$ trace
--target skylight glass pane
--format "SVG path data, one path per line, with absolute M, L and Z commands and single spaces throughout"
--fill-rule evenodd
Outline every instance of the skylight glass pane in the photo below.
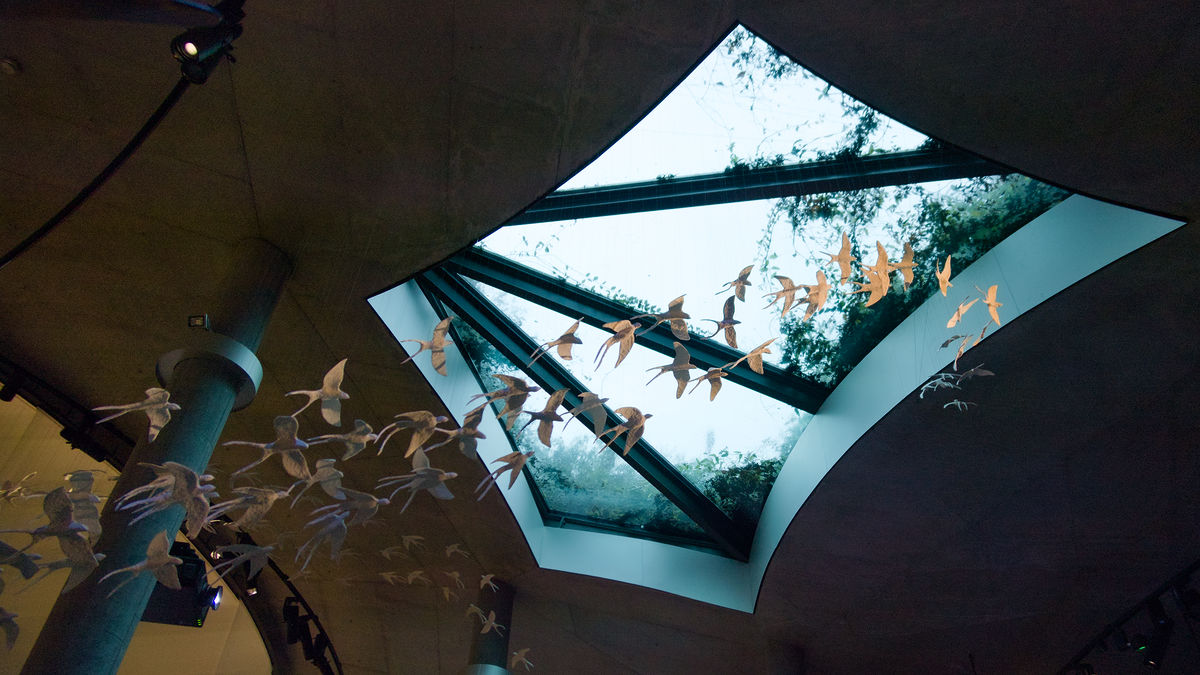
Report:
M 554 424 L 551 448 L 547 448 L 537 440 L 536 424 L 523 430 L 529 416 L 522 415 L 507 437 L 522 452 L 536 451 L 526 466 L 549 510 L 557 513 L 579 516 L 626 529 L 631 534 L 641 533 L 705 541 L 706 536 L 702 529 L 612 451 L 603 449 L 589 429 L 579 422 Z M 454 324 L 458 342 L 480 378 L 485 392 L 503 387 L 494 374 L 514 375 L 532 381 L 515 365 L 460 320 Z M 529 410 L 541 410 L 545 405 L 550 392 L 538 391 L 530 395 L 524 407 Z M 499 413 L 503 405 L 494 405 L 493 413 Z
M 574 334 L 583 341 L 573 348 L 573 359 L 559 362 L 590 390 L 607 399 L 610 409 L 632 406 L 653 417 L 646 422 L 644 439 L 741 526 L 752 530 L 777 472 L 812 415 L 724 380 L 716 399 L 710 401 L 710 386 L 705 382 L 690 384 L 682 397 L 676 399 L 676 380 L 668 373 L 654 377 L 658 367 L 669 364 L 673 359 L 636 344 L 618 368 L 613 367 L 619 354 L 614 346 L 597 365 L 596 356 L 610 332 L 583 325 Z M 538 343 L 547 343 L 562 334 L 575 320 L 481 283 L 474 286 Z M 576 422 L 566 428 L 580 434 L 579 441 L 587 442 L 591 435 Z M 531 410 L 548 396 L 542 393 L 538 403 L 527 403 Z M 703 372 L 695 369 L 689 374 L 694 379 Z M 592 454 L 600 449 L 600 443 L 592 443 Z M 542 357 L 558 360 L 556 352 Z
M 701 62 L 654 110 L 598 158 L 559 189 L 568 189 L 649 180 L 659 177 L 720 172 L 733 166 L 763 159 L 788 163 L 813 160 L 838 151 L 860 124 L 861 117 L 846 112 L 862 106 L 799 65 L 774 51 L 768 44 L 739 26 Z M 882 115 L 875 115 L 858 154 L 916 149 L 928 140 L 926 136 Z

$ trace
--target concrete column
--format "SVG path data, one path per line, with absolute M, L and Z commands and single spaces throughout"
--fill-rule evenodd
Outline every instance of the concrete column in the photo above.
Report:
M 507 667 L 509 653 L 509 633 L 511 629 L 513 600 L 515 595 L 515 588 L 502 580 L 492 579 L 499 589 L 493 592 L 489 589 L 481 590 L 476 604 L 485 616 L 493 610 L 496 615 L 496 622 L 504 626 L 502 634 L 492 631 L 482 634 L 475 627 L 468 667 L 463 671 L 463 675 L 503 675 L 508 672 Z
M 137 463 L 179 462 L 202 474 L 236 401 L 244 406 L 257 381 L 247 390 L 247 376 L 235 362 L 249 358 L 251 369 L 259 367 L 253 358 L 290 268 L 284 253 L 266 242 L 252 238 L 237 244 L 232 267 L 222 286 L 217 306 L 209 312 L 213 334 L 198 334 L 198 346 L 173 352 L 160 362 L 160 377 L 169 381 L 171 400 L 182 406 L 152 444 L 142 434 L 111 494 L 115 497 L 149 481 L 154 474 Z M 101 586 L 98 581 L 106 573 L 144 560 L 149 542 L 164 530 L 172 541 L 184 518 L 184 509 L 177 505 L 131 525 L 129 511 L 115 511 L 109 499 L 101 516 L 103 535 L 93 548 L 107 556 L 95 573 L 57 601 L 23 669 L 24 673 L 89 674 L 116 673 L 156 582 L 152 575 L 143 575 L 107 597 L 120 580 L 111 578 Z M 170 372 L 162 372 L 164 362 L 170 364 Z

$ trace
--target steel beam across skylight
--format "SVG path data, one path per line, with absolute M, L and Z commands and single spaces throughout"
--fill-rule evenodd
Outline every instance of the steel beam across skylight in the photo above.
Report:
M 706 532 L 723 552 L 740 561 L 747 561 L 754 533 L 744 531 L 643 438 L 622 457 L 625 461 Z M 538 346 L 525 332 L 514 324 L 486 298 L 451 271 L 444 267 L 425 272 L 415 279 L 424 294 L 436 298 L 458 317 L 483 336 L 513 364 L 524 364 Z M 527 375 L 547 391 L 567 389 L 566 404 L 572 408 L 581 402 L 580 394 L 589 390 L 564 368 L 552 359 L 542 359 L 530 365 L 521 366 Z M 614 443 L 613 450 L 618 452 L 624 449 L 624 437 Z M 617 419 L 611 409 L 605 407 L 610 420 Z
M 440 269 L 455 272 L 521 297 L 570 317 L 581 317 L 586 324 L 601 328 L 606 323 L 628 319 L 636 313 L 626 306 L 514 262 L 504 257 L 476 248 L 472 248 L 447 261 Z M 748 367 L 734 368 L 728 371 L 727 380 L 807 412 L 815 413 L 830 391 L 827 386 L 787 372 L 764 362 L 764 372 L 758 375 Z M 689 341 L 688 346 L 692 362 L 706 369 L 726 365 L 742 357 L 743 353 L 712 340 L 697 338 Z M 664 323 L 654 330 L 637 335 L 637 343 L 669 357 L 673 356 L 675 338 Z
M 920 183 L 924 182 L 977 177 L 1010 173 L 1003 167 L 955 147 L 935 147 L 904 152 L 823 160 L 790 165 L 726 170 L 725 172 L 552 192 L 533 204 L 506 224 L 514 225 L 608 216 L 670 209 Z

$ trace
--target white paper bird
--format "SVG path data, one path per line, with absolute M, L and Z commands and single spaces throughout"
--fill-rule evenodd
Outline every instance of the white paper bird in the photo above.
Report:
M 994 284 L 988 288 L 986 295 L 977 285 L 976 288 L 984 296 L 983 300 L 987 308 L 992 321 L 999 327 L 1001 323 L 997 310 L 1004 304 L 997 301 L 997 295 L 998 285 Z
M 792 308 L 795 302 L 795 295 L 799 289 L 789 277 L 776 274 L 775 278 L 781 285 L 781 290 L 769 293 L 763 295 L 764 298 L 771 297 L 772 299 L 764 309 L 776 304 L 780 299 L 784 300 L 781 313 L 781 318 L 787 314 Z
M 885 297 L 890 289 L 890 285 L 886 278 L 880 276 L 868 270 L 866 273 L 867 278 L 867 282 L 852 282 L 860 288 L 850 294 L 869 293 L 868 298 L 864 305 L 869 307 L 877 303 Z
M 481 394 L 473 395 L 469 401 L 475 400 L 482 397 L 488 402 L 504 399 L 505 404 L 498 416 L 502 421 L 507 420 L 507 428 L 511 431 L 530 393 L 540 391 L 540 388 L 529 384 L 523 379 L 519 377 L 501 374 L 493 376 L 504 384 L 503 388 Z
M 474 491 L 478 494 L 477 501 L 481 501 L 491 488 L 497 484 L 500 475 L 506 472 L 511 472 L 508 488 L 512 488 L 526 463 L 536 453 L 532 451 L 523 453 L 518 450 L 491 461 L 495 463 L 502 463 L 504 465 L 483 478 Z
M 15 483 L 10 480 L 5 480 L 0 487 L 0 502 L 10 505 L 14 504 L 18 500 L 24 500 L 34 498 L 40 496 L 44 496 L 45 492 L 38 492 L 31 489 L 28 482 L 37 475 L 36 471 L 28 474 Z
M 939 292 L 946 298 L 948 289 L 954 285 L 950 282 L 951 270 L 951 255 L 947 255 L 944 265 L 940 270 L 935 267 L 935 275 L 939 284 Z
M 613 368 L 617 368 L 631 350 L 635 341 L 637 331 L 641 328 L 641 324 L 625 320 L 621 320 L 604 324 L 603 327 L 613 332 L 613 335 L 607 338 L 598 352 L 595 361 L 597 371 L 608 351 L 614 345 L 619 345 L 618 358 Z
M 322 544 L 328 543 L 330 550 L 330 558 L 335 561 L 339 555 L 347 533 L 346 519 L 349 514 L 343 511 L 334 511 L 306 523 L 306 527 L 319 526 L 320 528 L 312 537 L 299 547 L 294 560 L 298 562 L 303 558 L 300 570 L 305 571 L 316 551 Z
M 577 320 L 559 337 L 552 341 L 540 345 L 531 355 L 532 359 L 528 365 L 531 365 L 552 348 L 556 347 L 559 357 L 564 360 L 572 360 L 572 347 L 577 344 L 582 344 L 582 340 L 574 335 L 580 325 L 581 320 Z
M 243 441 L 228 441 L 222 444 L 226 447 L 235 446 L 246 446 L 259 448 L 263 453 L 259 459 L 233 472 L 233 475 L 241 474 L 262 463 L 274 455 L 280 456 L 284 470 L 292 477 L 306 480 L 311 476 L 303 451 L 309 445 L 297 437 L 299 425 L 295 416 L 276 416 L 273 423 L 276 437 L 274 441 L 267 443 L 259 443 Z
M 607 421 L 607 415 L 603 404 L 609 400 L 601 397 L 591 392 L 584 392 L 580 394 L 581 403 L 567 412 L 572 418 L 564 423 L 564 427 L 575 419 L 581 419 L 581 423 L 586 423 L 587 416 L 591 418 L 593 431 L 598 438 L 603 431 Z
M 457 429 L 442 432 L 445 436 L 443 441 L 430 445 L 426 448 L 427 452 L 447 444 L 455 443 L 462 455 L 474 459 L 479 440 L 487 438 L 478 428 L 482 422 L 484 411 L 488 404 L 486 402 L 465 413 L 461 427 Z
M 31 543 L 16 552 L 21 553 L 43 539 L 50 537 L 56 538 L 64 555 L 81 566 L 88 565 L 93 561 L 93 552 L 87 537 L 87 527 L 73 519 L 73 507 L 65 488 L 59 487 L 45 495 L 42 506 L 44 515 L 48 518 L 48 524 L 32 529 L 12 529 L 0 530 L 0 533 L 25 533 L 31 537 Z
M 390 504 L 390 500 L 386 498 L 378 498 L 371 494 L 347 488 L 341 488 L 344 495 L 344 501 L 313 510 L 312 515 L 325 514 L 334 512 L 347 514 L 351 519 L 345 524 L 349 527 L 365 523 L 376 515 L 380 507 Z
M 329 458 L 324 458 L 317 461 L 315 465 L 316 469 L 309 478 L 293 484 L 292 488 L 304 482 L 304 487 L 295 496 L 292 501 L 293 508 L 304 493 L 314 485 L 319 485 L 324 492 L 334 499 L 341 500 L 345 498 L 341 482 L 344 476 L 343 472 L 335 468 L 336 460 Z
M 289 495 L 292 489 L 284 490 L 249 486 L 233 488 L 233 491 L 237 496 L 225 501 L 212 505 L 209 512 L 210 521 L 234 510 L 244 509 L 242 515 L 228 525 L 234 529 L 245 531 L 257 525 L 277 501 Z
M 649 332 L 662 323 L 668 323 L 671 331 L 675 338 L 682 341 L 690 340 L 686 320 L 691 317 L 683 311 L 684 296 L 680 296 L 670 302 L 666 312 L 656 313 L 646 313 L 631 317 L 630 321 L 634 321 L 640 318 L 653 318 L 655 322 L 642 332 Z
M 134 510 L 135 516 L 129 523 L 135 523 L 153 514 L 167 509 L 176 504 L 183 506 L 186 512 L 186 528 L 188 537 L 196 537 L 209 520 L 210 506 L 209 497 L 215 495 L 215 486 L 208 484 L 214 477 L 209 474 L 198 475 L 187 466 L 169 461 L 162 465 L 139 463 L 142 467 L 150 468 L 156 477 L 148 483 L 133 489 L 121 496 L 115 503 L 116 510 Z M 149 493 L 145 498 L 131 501 L 132 497 Z
M 404 457 L 409 458 L 419 448 L 436 433 L 448 433 L 449 430 L 439 429 L 438 425 L 449 420 L 444 416 L 436 416 L 431 412 L 423 410 L 399 414 L 394 416 L 395 421 L 384 427 L 379 434 L 378 450 L 377 455 L 382 454 L 387 444 L 397 433 L 406 430 L 411 432 L 410 441 Z
M 604 445 L 602 449 L 610 446 L 620 435 L 625 434 L 624 448 L 622 455 L 628 455 L 629 451 L 634 447 L 643 434 L 645 422 L 654 414 L 644 414 L 635 407 L 622 407 L 614 411 L 627 420 L 607 430 L 600 435 L 602 437 L 610 433 L 614 434 Z
M 15 620 L 19 615 L 10 612 L 0 607 L 0 627 L 5 633 L 7 648 L 11 651 L 19 635 L 19 628 Z
M 99 509 L 97 505 L 102 500 L 93 493 L 95 470 L 79 470 L 64 474 L 64 478 L 68 483 L 67 493 L 72 503 L 74 520 L 84 525 L 88 530 L 89 541 L 94 545 L 99 538 L 102 532 Z
M 759 374 L 764 374 L 764 354 L 768 354 L 772 353 L 769 347 L 777 338 L 772 338 L 752 350 L 734 361 L 724 365 L 721 368 L 727 371 L 746 361 L 751 370 Z
M 839 265 L 840 275 L 839 284 L 845 284 L 849 280 L 852 274 L 852 268 L 851 263 L 858 259 L 851 255 L 852 251 L 851 243 L 847 234 L 843 232 L 841 248 L 837 254 L 823 253 L 830 257 L 830 262 L 835 262 Z
M 462 549 L 460 543 L 452 543 L 444 548 L 445 557 L 450 558 L 456 554 L 460 555 L 465 558 L 471 558 L 468 552 Z
M 357 419 L 354 430 L 343 434 L 331 434 L 314 437 L 306 441 L 309 446 L 335 442 L 342 444 L 345 450 L 341 458 L 343 462 L 348 460 L 361 452 L 367 444 L 376 442 L 380 435 L 373 433 L 372 427 L 363 420 Z
M 421 353 L 428 350 L 431 355 L 431 363 L 436 372 L 444 376 L 447 376 L 445 348 L 448 344 L 452 344 L 447 335 L 452 319 L 448 317 L 436 324 L 430 341 L 415 339 L 408 339 L 398 340 L 402 342 L 413 342 L 420 345 L 419 349 L 403 361 L 400 365 L 412 360 Z
M 61 569 L 69 569 L 70 571 L 60 593 L 64 593 L 74 588 L 98 568 L 100 562 L 106 558 L 105 554 L 96 553 L 90 562 L 83 564 L 70 558 L 65 558 L 45 563 L 37 563 L 38 567 L 45 571 L 40 577 L 34 579 L 22 589 L 22 593 L 54 572 Z
M 92 408 L 94 412 L 113 410 L 118 411 L 98 420 L 94 424 L 103 423 L 130 412 L 139 411 L 145 412 L 149 418 L 148 441 L 153 442 L 161 430 L 171 420 L 171 411 L 177 411 L 182 410 L 180 406 L 169 401 L 170 393 L 165 389 L 155 387 L 145 390 L 146 398 L 139 402 L 124 405 L 102 406 Z
M 349 395 L 341 390 L 345 368 L 348 359 L 342 359 L 325 374 L 321 388 L 317 390 L 299 390 L 287 392 L 286 396 L 304 395 L 308 397 L 307 403 L 291 415 L 295 417 L 317 401 L 321 401 L 321 413 L 326 422 L 334 426 L 341 426 L 341 400 L 348 399 Z
M 710 368 L 706 373 L 690 381 L 697 383 L 693 387 L 691 391 L 694 391 L 701 383 L 706 381 L 710 383 L 710 401 L 714 400 L 722 385 L 721 379 L 729 375 L 721 368 Z
M 904 247 L 904 253 L 900 261 L 895 263 L 890 263 L 890 268 L 901 273 L 905 289 L 906 289 L 914 282 L 914 252 L 913 248 L 909 242 L 905 242 Z
M 496 622 L 495 610 L 489 612 L 481 627 L 480 634 L 485 634 L 494 630 L 498 635 L 502 635 L 502 632 L 506 627 Z
M 551 438 L 554 422 L 559 422 L 563 420 L 558 411 L 567 392 L 566 388 L 554 391 L 541 411 L 523 411 L 530 416 L 529 421 L 516 432 L 516 436 L 520 435 L 529 425 L 536 421 L 539 423 L 538 430 L 539 441 L 547 448 L 551 447 Z
M 396 487 L 387 499 L 394 500 L 395 494 L 405 489 L 410 490 L 410 495 L 400 512 L 403 513 L 411 503 L 418 491 L 427 490 L 431 496 L 446 501 L 454 498 L 444 482 L 457 477 L 457 473 L 444 471 L 431 466 L 425 453 L 418 448 L 413 455 L 412 460 L 413 472 L 408 474 L 381 477 L 378 481 L 377 488 Z
M 727 290 L 732 289 L 737 300 L 745 301 L 745 289 L 753 284 L 749 280 L 749 276 L 753 269 L 753 265 L 749 265 L 742 269 L 738 276 L 732 281 L 725 283 L 720 291 L 715 295 L 719 295 Z
M 954 328 L 961 320 L 966 313 L 980 298 L 975 298 L 968 301 L 965 298 L 963 303 L 960 303 L 953 316 L 949 320 L 946 325 L 947 328 Z
M 218 573 L 217 580 L 222 579 L 232 570 L 242 565 L 246 565 L 245 579 L 250 580 L 255 578 L 268 563 L 270 555 L 275 549 L 275 545 L 260 546 L 248 544 L 234 544 L 218 547 L 213 552 L 219 556 L 219 562 L 213 566 L 212 571 Z
M 493 580 L 495 576 L 494 574 L 483 574 L 481 577 L 479 587 L 481 591 L 486 587 L 490 588 L 493 591 L 499 591 L 499 586 L 494 583 Z
M 731 296 L 726 301 L 723 307 L 723 317 L 720 321 L 707 319 L 701 320 L 715 323 L 715 329 L 713 333 L 705 337 L 710 338 L 714 337 L 718 332 L 724 331 L 724 339 L 729 346 L 738 349 L 735 326 L 741 322 L 734 319 L 735 307 L 735 297 Z
M 673 343 L 675 353 L 672 363 L 665 366 L 654 367 L 647 370 L 659 370 L 647 383 L 648 386 L 652 381 L 665 372 L 670 372 L 676 380 L 677 388 L 676 399 L 680 398 L 684 392 L 687 384 L 690 380 L 689 374 L 691 369 L 700 369 L 690 362 L 690 354 L 680 342 Z
M 163 585 L 174 590 L 181 590 L 181 585 L 179 581 L 177 567 L 183 562 L 180 558 L 170 555 L 170 542 L 167 532 L 163 531 L 154 537 L 149 544 L 146 551 L 147 557 L 141 561 L 129 566 L 112 571 L 100 578 L 98 584 L 103 584 L 107 579 L 116 575 L 125 573 L 131 575 L 108 592 L 107 597 L 111 597 L 116 591 L 135 578 L 146 572 L 150 573 Z
M 527 659 L 527 655 L 531 648 L 522 648 L 512 652 L 509 659 L 508 670 L 515 670 L 518 665 L 524 665 L 526 671 L 531 671 L 534 665 Z
M 808 284 L 797 286 L 806 290 L 807 296 L 799 301 L 808 305 L 804 316 L 800 321 L 806 321 L 810 319 L 816 311 L 820 310 L 826 302 L 830 288 L 825 274 L 821 269 L 816 272 L 817 278 L 817 283 L 809 285 Z

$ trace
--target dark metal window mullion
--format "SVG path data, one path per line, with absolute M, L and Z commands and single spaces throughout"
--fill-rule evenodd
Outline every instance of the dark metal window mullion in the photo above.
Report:
M 610 322 L 631 318 L 636 312 L 621 304 L 531 269 L 500 256 L 474 247 L 445 262 L 441 268 L 453 271 L 573 318 L 582 317 L 585 323 L 597 327 Z M 810 413 L 815 413 L 831 391 L 828 386 L 800 376 L 791 374 L 771 364 L 764 364 L 764 372 L 760 376 L 744 364 L 729 371 L 726 380 Z M 704 368 L 718 367 L 740 358 L 743 353 L 714 340 L 692 336 L 686 345 L 695 364 Z M 668 357 L 673 357 L 675 338 L 664 323 L 656 329 L 637 336 L 637 343 Z
M 488 340 L 507 358 L 520 367 L 539 385 L 549 390 L 567 389 L 566 401 L 573 406 L 581 401 L 579 394 L 589 390 L 552 358 L 541 359 L 531 366 L 524 365 L 537 344 L 489 301 L 463 280 L 443 267 L 425 272 L 416 278 L 423 292 L 434 294 L 452 311 Z M 727 555 L 743 562 L 748 560 L 753 534 L 740 527 L 647 442 L 644 437 L 621 458 L 704 530 Z M 613 444 L 612 449 L 619 452 L 624 446 L 624 438 Z M 614 412 L 606 407 L 606 413 L 615 421 Z

